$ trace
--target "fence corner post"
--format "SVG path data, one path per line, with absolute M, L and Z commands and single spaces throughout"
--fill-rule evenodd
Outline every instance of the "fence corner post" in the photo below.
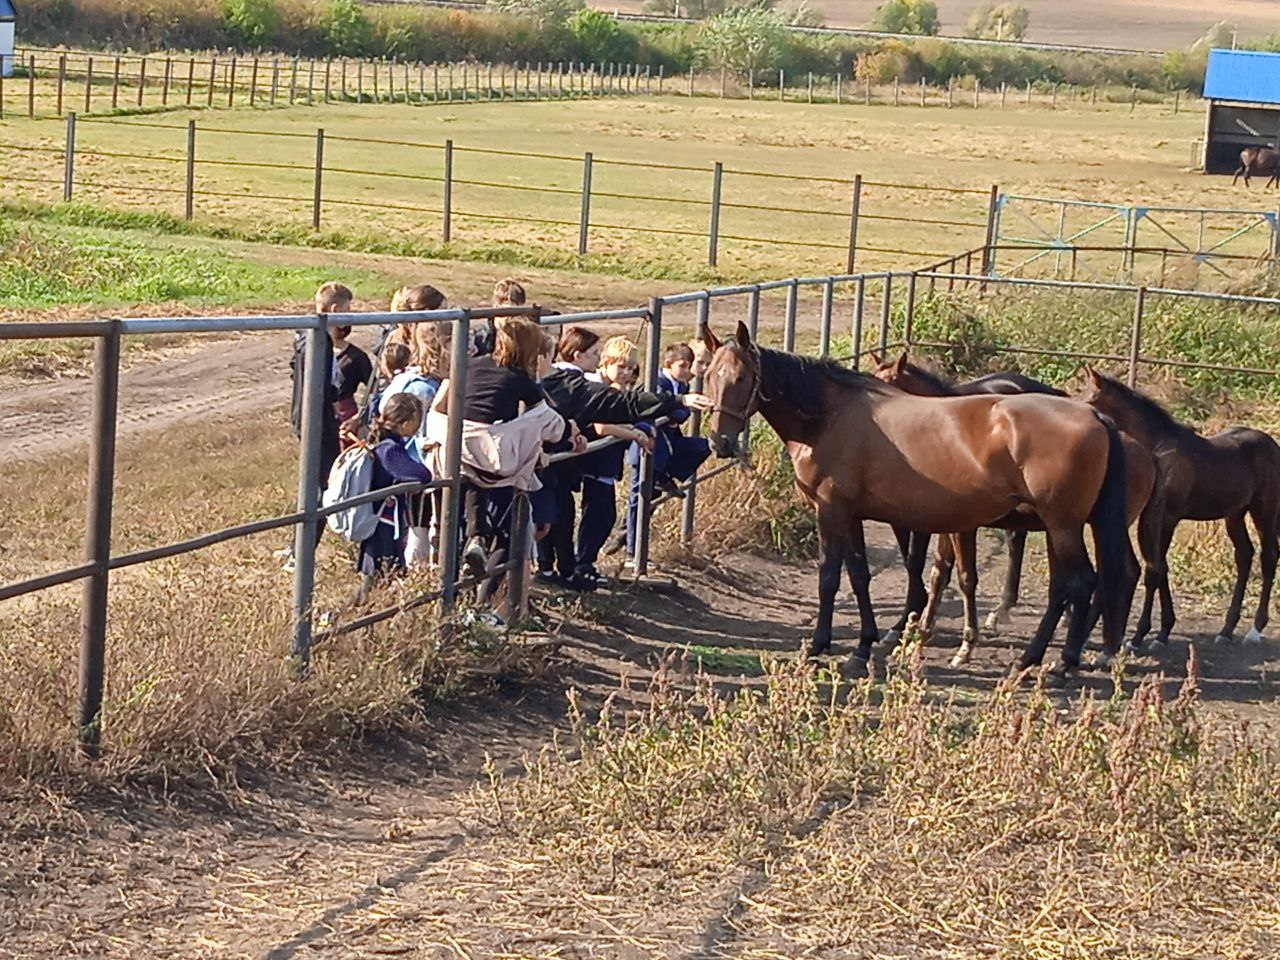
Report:
M 860 212 L 860 203 L 862 188 L 862 174 L 857 174 L 854 179 L 853 186 L 849 236 L 846 266 L 846 273 L 853 273 L 856 259 Z
M 95 342 L 91 443 L 88 470 L 90 488 L 86 508 L 84 557 L 95 568 L 84 583 L 82 597 L 77 723 L 79 744 L 88 757 L 98 757 L 102 730 L 101 714 L 105 681 L 105 661 L 115 457 L 121 342 L 119 321 L 111 321 L 110 331 Z
M 316 313 L 313 325 L 306 330 L 303 360 L 303 401 L 297 491 L 297 513 L 304 515 L 295 527 L 293 594 L 292 599 L 293 631 L 290 650 L 295 672 L 304 676 L 309 666 L 312 630 L 312 611 L 315 575 L 315 555 L 321 521 L 317 517 L 322 479 L 321 449 L 325 417 L 329 416 L 324 399 L 328 355 L 331 349 L 325 313 Z

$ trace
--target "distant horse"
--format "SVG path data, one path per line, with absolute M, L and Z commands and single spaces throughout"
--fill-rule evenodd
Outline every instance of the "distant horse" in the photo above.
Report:
M 983 394 L 1043 394 L 1064 397 L 1066 392 L 1017 372 L 1005 372 L 986 375 L 966 382 L 954 383 L 911 361 L 905 351 L 894 361 L 877 358 L 876 377 L 914 395 L 938 397 Z M 921 619 L 923 632 L 931 634 L 939 600 L 958 560 L 960 568 L 959 584 L 964 600 L 965 626 L 960 649 L 952 660 L 953 667 L 967 662 L 978 633 L 976 609 L 976 531 L 939 538 L 931 579 L 929 600 Z M 1000 604 L 988 617 L 986 628 L 994 631 L 1018 602 L 1026 537 L 1029 530 L 1043 530 L 1039 518 L 1019 510 L 993 525 L 1007 530 L 1008 561 L 1005 585 Z M 1127 478 L 1126 519 L 1131 525 L 1149 501 L 1157 480 L 1157 468 L 1153 458 L 1134 438 L 1122 433 Z M 1136 572 L 1130 578 L 1136 582 Z
M 1061 680 L 1078 667 L 1087 631 L 1088 606 L 1096 585 L 1102 588 L 1105 647 L 1114 654 L 1122 641 L 1131 597 L 1125 583 L 1134 562 L 1125 527 L 1125 465 L 1119 433 L 1094 411 L 1071 400 L 1050 396 L 980 396 L 933 399 L 914 397 L 871 377 L 831 362 L 760 348 L 740 321 L 735 338 L 722 344 L 708 329 L 703 337 L 715 354 L 703 381 L 714 404 L 709 439 L 718 457 L 734 456 L 743 426 L 758 410 L 786 445 L 794 467 L 797 487 L 817 512 L 820 553 L 818 621 L 805 651 L 812 658 L 830 649 L 835 598 L 843 566 L 848 571 L 862 620 L 854 666 L 864 666 L 877 639 L 863 524 L 874 519 L 910 530 L 943 533 L 971 530 L 994 522 L 1024 504 L 1045 521 L 1050 557 L 1049 601 L 1036 634 L 1019 662 L 1023 669 L 1040 662 L 1063 612 L 1070 611 L 1067 639 L 1055 676 Z M 1084 525 L 1094 526 L 1099 564 L 1096 574 L 1084 545 Z
M 1245 635 L 1246 642 L 1259 642 L 1269 619 L 1269 603 L 1278 558 L 1277 532 L 1280 528 L 1280 445 L 1267 433 L 1244 427 L 1233 427 L 1207 438 L 1176 419 L 1154 401 L 1114 379 L 1086 367 L 1086 391 L 1078 398 L 1111 417 L 1120 428 L 1137 439 L 1162 462 L 1163 487 L 1139 519 L 1139 536 L 1144 556 L 1144 603 L 1131 645 L 1138 648 L 1151 629 L 1154 594 L 1158 589 L 1161 602 L 1161 626 L 1155 642 L 1166 644 L 1175 621 L 1168 575 L 1167 554 L 1175 528 L 1181 520 L 1223 520 L 1234 547 L 1237 575 L 1232 597 L 1218 641 L 1229 642 L 1234 636 L 1255 551 L 1246 527 L 1246 514 L 1253 522 L 1261 545 L 1261 593 L 1252 629 Z
M 1250 180 L 1253 175 L 1268 175 L 1268 180 L 1263 189 L 1268 188 L 1280 181 L 1280 152 L 1269 145 L 1258 147 L 1252 146 L 1244 148 L 1239 155 L 1239 165 L 1233 177 L 1233 187 L 1243 174 L 1246 189 L 1250 184 Z

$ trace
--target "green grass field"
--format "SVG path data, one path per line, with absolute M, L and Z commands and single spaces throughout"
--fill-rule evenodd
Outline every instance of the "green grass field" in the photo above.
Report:
M 864 176 L 859 264 L 866 268 L 902 267 L 982 245 L 991 184 L 1011 193 L 1118 203 L 1266 209 L 1271 199 L 1186 170 L 1202 123 L 1199 113 L 1144 106 L 1131 116 L 1127 106 L 984 110 L 666 98 L 550 103 L 472 103 L 426 107 L 365 104 L 198 113 L 195 229 L 250 238 L 547 266 L 575 266 L 584 151 L 595 155 L 588 268 L 631 275 L 690 279 L 823 273 L 844 268 L 853 175 Z M 75 199 L 122 209 L 182 215 L 187 112 L 177 111 L 153 117 L 81 122 L 77 139 Z M 7 179 L 0 189 L 5 201 L 44 204 L 61 200 L 63 122 L 12 118 L 0 124 L 0 150 L 22 157 L 23 175 L 41 183 Z M 1006 210 L 1006 233 L 1040 239 L 1057 231 L 1057 213 L 1047 207 L 1020 202 Z M 719 267 L 711 272 L 705 265 L 713 164 L 724 164 Z M 452 245 L 441 245 L 443 141 L 455 142 Z M 325 129 L 322 227 L 311 231 L 316 129 Z M 1197 217 L 1163 218 L 1181 242 L 1196 245 Z M 1071 210 L 1061 227 L 1069 235 L 1102 218 L 1094 209 Z M 1239 225 L 1238 220 L 1209 218 L 1205 233 L 1214 243 Z M 1091 243 L 1118 244 L 1123 232 L 1116 224 L 1088 235 Z M 1226 248 L 1257 253 L 1266 244 L 1256 232 Z M 1177 246 L 1161 230 L 1149 227 L 1141 242 Z M 564 160 L 507 156 L 504 151 L 551 154 Z

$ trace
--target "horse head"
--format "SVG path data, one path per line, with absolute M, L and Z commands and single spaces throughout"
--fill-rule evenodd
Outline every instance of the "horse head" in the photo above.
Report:
M 703 342 L 712 352 L 710 364 L 704 376 L 704 390 L 714 404 L 709 427 L 709 442 L 717 457 L 726 458 L 736 456 L 740 437 L 750 417 L 759 407 L 761 370 L 759 349 L 753 341 L 746 325 L 739 320 L 734 338 L 722 342 L 707 326 L 703 331 Z

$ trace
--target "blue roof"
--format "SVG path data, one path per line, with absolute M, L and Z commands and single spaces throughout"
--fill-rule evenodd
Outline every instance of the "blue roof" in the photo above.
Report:
M 1215 49 L 1210 51 L 1203 93 L 1204 98 L 1273 104 L 1280 104 L 1280 53 Z

